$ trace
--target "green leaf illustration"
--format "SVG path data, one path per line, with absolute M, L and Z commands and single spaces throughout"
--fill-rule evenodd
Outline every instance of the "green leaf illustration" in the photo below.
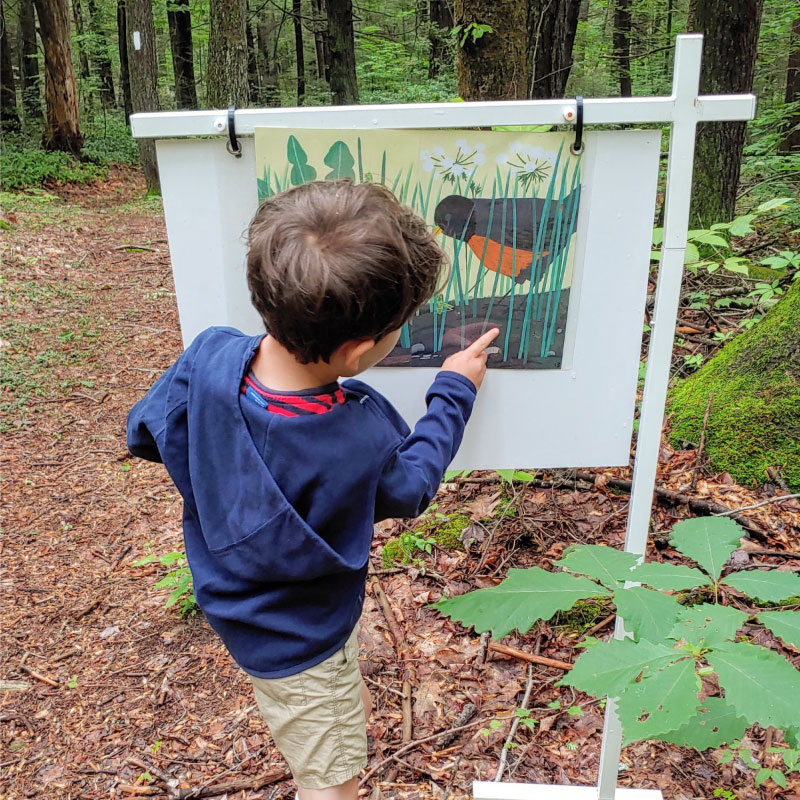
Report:
M 493 638 L 500 639 L 516 628 L 523 634 L 539 620 L 547 620 L 557 612 L 569 609 L 579 600 L 610 595 L 606 589 L 585 578 L 572 576 L 564 573 L 552 573 L 537 567 L 527 569 L 510 569 L 506 580 L 495 587 L 483 589 L 440 601 L 434 607 L 451 618 L 468 626 L 472 626 L 480 633 L 491 629 Z
M 758 614 L 758 620 L 767 628 L 786 643 L 800 650 L 800 612 L 796 611 L 767 611 Z
M 570 685 L 596 696 L 618 696 L 641 675 L 645 676 L 652 675 L 656 670 L 681 657 L 684 653 L 660 643 L 655 643 L 644 639 L 638 642 L 626 638 L 621 640 L 614 639 L 597 644 L 581 655 L 570 672 L 557 685 Z
M 728 517 L 702 517 L 682 521 L 673 527 L 671 541 L 682 554 L 692 559 L 710 575 L 714 580 L 718 579 L 724 566 L 743 534 L 741 527 Z
M 657 589 L 665 591 L 676 591 L 693 588 L 710 583 L 709 579 L 703 573 L 696 569 L 682 565 L 676 565 L 667 563 L 649 562 L 636 567 L 631 573 L 629 580 L 642 583 Z
M 771 569 L 769 570 L 754 570 L 740 571 L 727 576 L 723 579 L 723 583 L 731 586 L 752 598 L 756 598 L 765 602 L 780 602 L 791 597 L 800 597 L 800 577 L 793 573 Z
M 771 725 L 782 729 L 797 724 L 797 710 L 794 703 L 787 702 L 787 698 L 800 697 L 800 674 L 780 653 L 761 647 L 743 643 L 723 642 L 705 656 L 719 676 L 719 682 L 724 691 L 727 702 L 751 724 L 757 722 L 764 728 Z
M 665 733 L 679 729 L 695 713 L 700 705 L 698 694 L 701 682 L 695 671 L 694 659 L 687 658 L 662 669 L 632 685 L 621 695 L 617 703 L 617 710 L 623 729 L 626 743 L 646 739 L 658 738 Z
M 290 177 L 291 182 L 294 186 L 298 186 L 315 179 L 317 174 L 315 168 L 307 163 L 307 155 L 294 135 L 289 135 L 287 142 L 287 157 L 292 167 Z
M 711 604 L 701 604 L 683 610 L 677 622 L 672 629 L 669 635 L 676 640 L 684 640 L 690 644 L 703 647 L 712 646 L 733 638 L 736 632 L 749 619 L 747 614 L 734 608 Z
M 585 575 L 598 580 L 611 589 L 630 578 L 631 569 L 636 566 L 638 558 L 635 554 L 620 551 L 610 547 L 595 545 L 579 545 L 568 548 L 563 557 L 554 564 L 563 568 L 568 571 Z
M 331 146 L 324 158 L 324 163 L 332 169 L 325 177 L 326 180 L 350 179 L 355 181 L 355 175 L 354 168 L 355 162 L 351 153 L 346 143 L 340 140 L 336 140 Z
M 644 638 L 656 641 L 665 639 L 673 628 L 683 607 L 670 596 L 642 587 L 632 587 L 625 589 L 619 589 L 615 595 L 617 613 L 623 618 L 625 629 L 634 635 L 635 639 Z
M 747 720 L 736 712 L 724 699 L 717 697 L 710 697 L 703 701 L 695 714 L 681 727 L 660 737 L 663 740 L 679 746 L 692 747 L 698 750 L 718 747 L 725 743 L 731 743 L 741 737 L 749 726 Z
M 263 178 L 257 178 L 258 198 L 259 204 L 269 197 L 273 194 L 271 186 L 270 172 L 270 168 L 268 167 L 264 169 Z

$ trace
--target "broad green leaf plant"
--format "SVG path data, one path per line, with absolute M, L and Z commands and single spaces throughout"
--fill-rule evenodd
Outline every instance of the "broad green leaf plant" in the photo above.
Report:
M 580 545 L 569 548 L 551 573 L 540 568 L 511 569 L 502 584 L 440 601 L 434 607 L 453 619 L 500 639 L 515 628 L 525 634 L 533 625 L 590 598 L 609 598 L 623 621 L 627 638 L 598 642 L 592 640 L 559 685 L 572 686 L 594 696 L 615 697 L 626 743 L 656 739 L 701 750 L 737 741 L 752 724 L 783 730 L 790 746 L 800 748 L 800 718 L 796 701 L 800 696 L 800 672 L 779 651 L 753 643 L 765 629 L 793 648 L 800 648 L 800 611 L 779 605 L 800 606 L 800 576 L 775 569 L 757 569 L 727 572 L 728 559 L 744 533 L 739 525 L 725 516 L 683 520 L 672 529 L 673 546 L 697 567 L 652 562 L 639 564 L 635 555 L 600 545 Z M 759 609 L 754 613 L 720 603 L 723 596 L 744 596 L 743 606 Z

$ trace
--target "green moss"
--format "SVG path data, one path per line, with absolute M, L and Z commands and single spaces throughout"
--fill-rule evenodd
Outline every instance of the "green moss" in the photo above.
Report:
M 557 612 L 549 623 L 554 627 L 566 627 L 580 635 L 595 625 L 610 613 L 609 603 L 599 600 L 579 601 L 567 611 Z
M 430 550 L 433 544 L 443 549 L 464 549 L 460 537 L 462 533 L 470 524 L 469 515 L 458 513 L 449 516 L 437 513 L 429 513 L 420 518 L 413 530 L 391 539 L 384 545 L 381 555 L 383 568 L 390 568 L 398 563 L 407 564 L 418 560 Z
M 772 467 L 779 469 L 794 492 L 800 489 L 800 281 L 795 281 L 783 299 L 769 311 L 761 322 L 729 343 L 699 370 L 676 386 L 669 396 L 668 412 L 671 416 L 671 435 L 674 443 L 699 442 L 704 414 L 711 394 L 713 398 L 706 433 L 705 450 L 711 468 L 716 471 L 727 471 L 738 483 L 751 484 L 767 480 L 766 469 Z
M 462 533 L 471 523 L 469 516 L 462 513 L 457 513 L 447 516 L 438 514 L 425 519 L 414 528 L 418 532 L 429 531 L 438 546 L 444 549 L 464 549 L 460 537 Z

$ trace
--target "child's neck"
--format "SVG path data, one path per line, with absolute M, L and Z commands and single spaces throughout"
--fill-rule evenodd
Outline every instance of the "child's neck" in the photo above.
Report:
M 298 391 L 323 386 L 337 381 L 339 377 L 336 369 L 329 364 L 321 361 L 304 364 L 300 363 L 291 353 L 271 336 L 266 336 L 262 341 L 258 351 L 250 367 L 258 381 L 268 388 L 278 391 Z

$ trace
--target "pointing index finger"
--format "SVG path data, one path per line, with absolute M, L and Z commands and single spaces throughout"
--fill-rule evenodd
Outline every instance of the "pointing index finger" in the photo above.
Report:
M 482 353 L 500 333 L 499 328 L 493 328 L 485 333 L 469 346 L 465 351 L 476 355 Z

